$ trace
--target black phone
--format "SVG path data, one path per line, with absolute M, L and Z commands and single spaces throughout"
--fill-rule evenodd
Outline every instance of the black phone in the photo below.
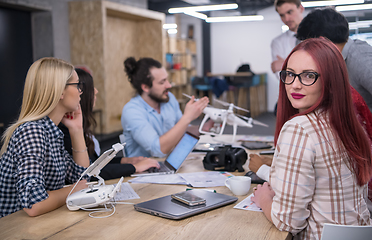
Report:
M 185 192 L 175 193 L 177 194 L 172 194 L 171 197 L 176 200 L 181 202 L 190 206 L 195 206 L 203 204 L 207 203 L 206 202 L 206 200 L 193 194 L 188 191 L 183 191 Z
M 256 184 L 263 184 L 265 181 L 266 183 L 266 181 L 258 177 L 255 172 L 251 171 L 249 171 L 244 175 L 250 177 L 251 179 L 251 183 Z

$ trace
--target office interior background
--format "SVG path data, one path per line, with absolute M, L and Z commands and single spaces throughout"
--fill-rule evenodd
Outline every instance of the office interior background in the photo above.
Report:
M 177 23 L 177 33 L 172 37 L 183 38 L 188 38 L 191 25 L 193 32 L 192 36 L 196 44 L 195 65 L 195 74 L 203 77 L 207 71 L 215 74 L 236 72 L 239 66 L 246 63 L 250 64 L 251 70 L 256 73 L 267 73 L 267 86 L 266 90 L 267 110 L 272 112 L 278 96 L 278 79 L 270 70 L 271 57 L 270 42 L 286 29 L 273 6 L 274 0 L 132 0 L 106 0 L 116 4 L 133 7 L 130 9 L 141 9 L 160 12 L 165 16 L 157 15 L 162 23 Z M 27 71 L 32 62 L 42 57 L 52 56 L 71 62 L 72 58 L 71 34 L 70 27 L 73 23 L 69 17 L 69 2 L 80 2 L 72 0 L 0 0 L 0 131 L 1 135 L 10 122 L 15 120 L 21 107 L 23 85 Z M 183 14 L 168 14 L 168 9 L 172 7 L 182 7 L 223 3 L 238 3 L 238 9 L 232 10 L 216 11 L 205 13 L 210 17 L 246 15 L 263 15 L 263 21 L 228 22 L 210 23 L 198 18 Z M 372 29 L 367 21 L 372 21 L 372 10 L 343 12 L 350 24 L 350 34 L 352 38 L 357 38 L 370 42 Z M 125 56 L 115 56 L 121 66 Z M 160 29 L 163 38 L 167 35 L 166 30 Z M 123 107 L 124 103 L 118 102 L 117 108 Z M 313 8 L 305 8 L 305 15 Z M 77 21 L 84 21 L 82 14 Z M 364 23 L 364 26 L 358 26 L 357 22 Z M 97 70 L 93 69 L 94 76 L 98 74 Z M 364 1 L 366 5 L 372 3 L 372 1 Z M 115 119 L 117 125 L 121 120 Z M 105 92 L 99 90 L 103 96 Z M 78 63 L 85 65 L 84 61 Z M 149 44 L 146 48 L 152 48 Z

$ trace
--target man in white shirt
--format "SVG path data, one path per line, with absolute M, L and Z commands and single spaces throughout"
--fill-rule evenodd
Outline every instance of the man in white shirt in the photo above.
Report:
M 301 0 L 276 0 L 274 3 L 275 10 L 277 11 L 283 23 L 288 26 L 289 30 L 283 33 L 277 37 L 273 39 L 271 44 L 272 58 L 271 68 L 274 73 L 276 73 L 280 71 L 282 67 L 284 60 L 289 54 L 296 45 L 296 39 L 295 35 L 297 31 L 299 25 L 303 18 L 304 7 L 301 4 Z
M 301 4 L 301 0 L 275 0 L 274 5 L 275 9 L 278 13 L 283 23 L 288 26 L 289 30 L 283 33 L 272 40 L 271 45 L 272 60 L 271 67 L 272 70 L 276 75 L 279 81 L 279 72 L 281 69 L 284 61 L 291 51 L 297 44 L 297 40 L 295 36 L 298 27 L 303 18 L 303 14 L 304 8 Z M 274 114 L 276 115 L 277 106 L 275 106 Z

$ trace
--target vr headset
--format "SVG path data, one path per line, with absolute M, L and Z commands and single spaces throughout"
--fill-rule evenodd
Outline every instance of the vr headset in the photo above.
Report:
M 242 148 L 236 148 L 229 145 L 223 147 L 219 147 L 213 151 L 207 153 L 203 160 L 203 165 L 206 170 L 223 171 L 234 172 L 237 168 L 239 172 L 243 172 L 244 170 L 242 166 L 246 163 L 247 157 L 248 157 L 246 151 Z

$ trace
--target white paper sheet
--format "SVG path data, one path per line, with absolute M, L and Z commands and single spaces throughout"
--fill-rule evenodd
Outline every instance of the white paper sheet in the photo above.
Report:
M 237 204 L 237 205 L 233 207 L 237 209 L 246 210 L 262 212 L 262 209 L 258 207 L 257 206 L 256 204 L 252 202 L 251 197 L 255 196 L 253 194 L 253 193 L 246 198 Z
M 121 186 L 121 191 L 117 193 L 116 192 L 115 198 L 114 196 L 115 201 L 121 201 L 133 199 L 139 199 L 140 197 L 138 195 L 129 184 L 128 182 L 123 182 Z
M 238 141 L 250 141 L 267 142 L 274 142 L 274 136 L 269 136 L 253 135 L 245 135 L 244 137 L 240 137 Z
M 211 171 L 210 172 L 206 172 L 186 173 L 179 173 L 179 174 L 185 181 L 189 183 L 190 186 L 195 187 L 210 187 L 225 186 L 225 182 L 227 178 L 232 177 L 233 175 L 227 172 L 223 172 Z
M 165 174 L 163 175 L 145 176 L 141 177 L 137 177 L 133 179 L 129 180 L 129 182 L 134 183 L 145 183 L 164 184 L 173 184 L 186 185 L 188 184 L 182 177 L 177 174 Z

